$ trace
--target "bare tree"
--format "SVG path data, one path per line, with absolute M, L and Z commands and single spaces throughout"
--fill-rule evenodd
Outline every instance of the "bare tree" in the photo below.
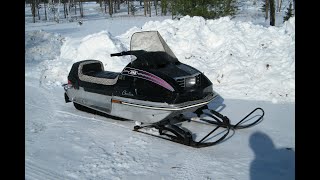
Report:
M 115 14 L 117 11 L 117 0 L 113 0 L 113 4 L 115 4 L 113 6 L 114 10 L 113 10 Z
M 128 8 L 128 16 L 130 13 L 130 2 L 131 1 L 127 0 Z
M 59 22 L 60 18 L 59 20 L 60 16 L 60 9 L 61 1 L 59 0 L 58 6 L 57 10 L 58 8 L 56 20 L 58 24 Z
M 113 8 L 112 3 L 113 5 L 112 0 L 110 0 L 108 1 L 109 5 L 108 3 L 109 7 L 109 14 L 112 18 L 113 11 Z
M 32 0 L 31 5 L 31 10 L 33 18 L 33 23 L 35 23 L 35 18 L 36 4 L 36 0 Z
M 76 9 L 77 9 L 75 0 L 73 0 L 73 4 L 75 9 L 75 16 L 77 13 Z
M 66 7 L 67 9 L 66 3 L 66 2 L 67 1 L 63 0 L 64 12 L 64 17 L 67 18 Z
M 107 13 L 106 8 L 107 10 L 106 6 L 107 8 L 107 0 L 105 0 L 104 3 L 105 13 Z
M 45 13 L 45 20 L 49 20 L 47 18 L 46 6 L 45 1 L 43 1 Z
M 121 2 L 120 0 L 117 0 L 117 9 L 120 10 L 120 6 Z
M 275 26 L 275 1 L 274 0 L 270 0 L 270 24 L 271 26 Z
M 157 8 L 158 0 L 154 0 L 154 3 L 156 14 L 157 17 Z
M 293 9 L 294 11 L 293 11 L 295 15 L 295 1 L 296 0 L 293 0 Z
M 277 12 L 280 12 L 281 10 L 282 0 L 278 0 L 277 7 Z
M 265 16 L 265 20 L 269 19 L 268 18 L 269 10 L 269 0 L 265 0 L 265 14 L 266 12 Z
M 83 0 L 79 0 L 80 16 L 83 17 L 84 17 L 83 6 Z
M 41 0 L 37 0 L 39 1 L 36 1 L 36 4 L 37 12 L 39 20 L 40 20 L 40 16 L 39 9 L 41 8 L 40 1 Z
M 149 17 L 151 17 L 151 0 L 148 0 L 148 7 L 149 13 Z
M 144 14 L 146 17 L 147 9 L 147 0 L 144 0 Z

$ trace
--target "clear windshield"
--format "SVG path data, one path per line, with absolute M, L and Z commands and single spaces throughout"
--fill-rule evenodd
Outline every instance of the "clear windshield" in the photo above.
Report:
M 169 47 L 165 42 L 161 36 L 158 32 L 159 31 L 145 31 L 143 32 L 137 32 L 132 35 L 130 45 L 130 49 L 131 51 L 138 50 L 143 50 L 149 52 L 164 52 L 172 57 L 176 59 L 176 57 L 172 51 Z

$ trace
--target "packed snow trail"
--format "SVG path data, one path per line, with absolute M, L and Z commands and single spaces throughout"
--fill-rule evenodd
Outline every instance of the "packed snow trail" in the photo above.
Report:
M 249 179 L 250 169 L 250 163 L 254 161 L 254 148 L 262 146 L 258 140 L 251 147 L 249 141 L 256 132 L 267 134 L 274 144 L 274 148 L 295 148 L 294 137 L 294 104 L 273 104 L 269 102 L 234 100 L 225 99 L 223 103 L 227 106 L 221 111 L 233 120 L 237 120 L 249 111 L 258 106 L 265 110 L 266 116 L 262 122 L 252 128 L 237 131 L 231 138 L 215 146 L 209 148 L 197 149 L 141 134 L 132 131 L 134 122 L 118 121 L 76 110 L 71 103 L 65 104 L 63 96 L 63 87 L 56 87 L 49 89 L 43 88 L 36 79 L 26 78 L 26 179 L 36 179 L 40 176 L 51 178 L 64 177 L 72 179 L 148 179 L 155 177 L 166 179 L 241 179 Z M 290 165 L 294 159 L 286 159 L 287 165 L 277 159 L 270 162 L 273 167 L 278 167 L 277 171 L 267 177 L 276 177 L 285 174 L 289 175 L 293 173 L 292 169 L 288 169 L 288 164 Z M 254 172 L 268 171 L 268 167 L 262 169 L 257 167 Z M 257 162 L 264 163 L 263 158 Z

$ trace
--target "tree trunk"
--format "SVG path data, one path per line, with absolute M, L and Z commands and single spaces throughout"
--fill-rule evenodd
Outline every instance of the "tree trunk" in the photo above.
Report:
M 157 17 L 157 8 L 158 0 L 154 0 L 154 3 L 156 14 Z
M 280 12 L 281 10 L 282 0 L 278 0 L 277 3 L 278 1 L 277 6 L 277 12 Z
M 75 16 L 77 14 L 76 9 L 76 4 L 75 0 L 73 2 L 75 10 Z
M 271 26 L 275 26 L 275 4 L 274 0 L 270 0 L 270 24 Z
M 121 4 L 120 0 L 118 0 L 117 6 L 117 10 L 120 10 L 120 4 Z
M 295 0 L 293 0 L 293 8 L 294 12 L 293 10 L 294 13 L 292 14 L 295 14 Z
M 64 7 L 64 16 L 66 19 L 66 3 L 65 2 L 63 3 Z
M 128 16 L 130 13 L 130 4 L 129 0 L 127 0 L 128 8 Z
M 37 8 L 38 18 L 40 21 L 40 17 L 39 8 L 40 2 L 37 2 L 36 4 L 37 6 L 36 5 Z
M 106 10 L 107 4 L 107 0 L 104 1 L 105 13 L 107 13 Z
M 265 16 L 265 20 L 269 19 L 268 18 L 269 10 L 269 0 L 265 0 L 265 14 L 266 12 Z
M 46 5 L 44 0 L 43 4 L 44 3 L 45 16 L 45 18 L 46 22 L 48 19 L 47 18 Z
M 79 1 L 80 15 L 82 17 L 84 17 L 83 7 L 83 3 L 82 0 Z
M 112 2 L 112 0 L 109 0 L 109 14 L 112 18 L 113 11 Z
M 67 6 L 66 8 L 67 14 L 67 18 L 69 22 L 70 16 L 70 7 L 69 9 L 70 5 L 70 0 L 68 0 Z
M 56 18 L 56 22 L 59 23 L 60 13 L 60 2 L 61 4 L 60 0 L 59 1 L 58 6 L 57 17 Z
M 147 2 L 146 4 L 147 0 L 144 0 L 144 14 L 146 17 L 147 6 Z
M 151 0 L 148 0 L 149 9 L 148 7 L 149 11 L 149 17 L 151 17 Z
M 33 18 L 33 23 L 35 23 L 35 6 L 36 4 L 35 0 L 33 0 L 31 3 L 31 10 Z
M 167 0 L 161 0 L 161 15 L 166 15 L 167 13 Z
M 117 11 L 116 7 L 117 5 L 116 6 L 117 0 L 113 0 L 113 8 L 114 8 L 113 12 L 116 13 Z

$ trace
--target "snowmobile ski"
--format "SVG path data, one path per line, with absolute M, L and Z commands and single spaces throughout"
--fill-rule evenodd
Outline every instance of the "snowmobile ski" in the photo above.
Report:
M 172 120 L 162 121 L 158 123 L 153 124 L 144 126 L 136 125 L 133 130 L 134 131 L 145 134 L 160 138 L 178 143 L 189 146 L 197 148 L 212 146 L 217 144 L 225 139 L 228 135 L 231 130 L 242 129 L 251 127 L 260 122 L 264 116 L 264 110 L 259 107 L 252 111 L 243 118 L 236 124 L 232 124 L 227 116 L 225 116 L 214 110 L 210 110 L 210 113 L 204 113 L 215 120 L 210 120 L 202 118 L 198 119 L 204 122 L 210 124 L 217 126 L 199 141 L 195 141 L 192 136 L 192 133 L 188 129 L 182 128 L 174 124 L 171 124 Z M 207 138 L 220 128 L 224 128 L 226 129 L 223 135 L 216 140 L 212 142 L 205 142 Z M 149 133 L 145 131 L 140 130 L 146 128 L 153 128 L 158 129 L 159 135 Z M 254 117 L 249 118 L 249 116 L 256 112 L 259 110 L 263 113 L 260 115 L 255 115 L 259 117 L 251 123 L 247 123 L 246 122 L 251 121 Z M 191 121 L 187 119 L 181 115 L 173 118 L 175 122 Z M 245 125 L 240 125 L 245 122 Z M 192 122 L 201 123 L 196 121 Z

